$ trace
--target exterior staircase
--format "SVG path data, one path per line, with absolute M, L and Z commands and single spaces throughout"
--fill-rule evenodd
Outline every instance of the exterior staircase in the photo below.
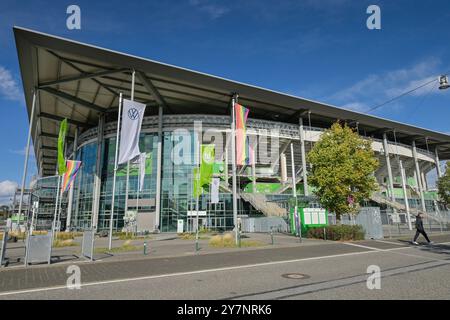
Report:
M 279 194 L 281 194 L 287 190 L 291 188 L 292 188 L 292 178 L 288 178 L 287 182 L 276 192 Z M 300 168 L 296 173 L 296 185 L 301 182 L 303 178 L 302 173 L 302 168 Z
M 370 197 L 371 200 L 375 202 L 380 204 L 384 204 L 394 209 L 401 211 L 406 212 L 406 207 L 404 204 L 394 201 L 391 200 L 393 199 L 389 199 L 382 195 L 377 193 L 373 193 Z M 424 216 L 428 218 L 438 222 L 442 222 L 442 218 L 438 216 L 435 214 L 426 212 L 417 208 L 411 208 L 410 206 L 410 214 L 414 214 L 416 215 L 420 213 L 426 215 Z
M 240 193 L 240 197 L 245 201 L 249 203 L 257 210 L 261 211 L 265 216 L 269 217 L 274 216 L 279 217 L 283 217 L 287 215 L 286 209 L 282 208 L 273 202 L 267 201 L 265 194 L 253 193 Z

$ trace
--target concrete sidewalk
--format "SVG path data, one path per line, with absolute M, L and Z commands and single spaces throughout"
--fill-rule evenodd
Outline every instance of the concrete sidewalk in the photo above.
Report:
M 272 240 L 270 234 L 260 233 L 255 233 L 243 234 L 242 241 L 250 241 L 257 242 L 258 246 L 247 248 L 218 248 L 212 247 L 208 244 L 211 234 L 200 234 L 199 247 L 199 251 L 195 252 L 195 239 L 185 240 L 175 233 L 164 233 L 160 234 L 151 234 L 148 239 L 124 240 L 119 240 L 117 236 L 113 238 L 113 249 L 119 249 L 127 240 L 130 246 L 136 247 L 135 249 L 122 252 L 116 252 L 110 253 L 106 252 L 108 247 L 108 237 L 100 238 L 96 236 L 94 245 L 95 249 L 94 260 L 109 260 L 114 261 L 144 258 L 173 257 L 200 254 L 227 252 L 242 250 L 258 249 L 270 247 L 278 247 L 295 246 L 300 243 L 298 238 L 285 234 L 273 234 L 274 243 L 272 246 Z M 52 249 L 52 264 L 82 262 L 88 260 L 81 255 L 81 247 L 82 237 L 77 237 L 73 242 L 77 245 Z M 17 267 L 23 266 L 25 254 L 25 242 L 21 240 L 15 243 L 8 243 L 6 256 L 9 261 L 6 268 Z M 302 245 L 312 245 L 322 243 L 322 240 L 302 239 Z M 147 247 L 145 255 L 144 253 L 144 241 Z

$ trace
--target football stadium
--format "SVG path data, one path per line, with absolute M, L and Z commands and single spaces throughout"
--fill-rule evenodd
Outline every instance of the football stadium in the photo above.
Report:
M 292 199 L 301 199 L 302 223 L 317 225 L 332 223 L 333 213 L 313 215 L 322 210 L 308 181 L 309 165 L 307 155 L 324 131 L 337 121 L 345 123 L 370 142 L 380 164 L 374 175 L 381 187 L 361 207 L 381 209 L 383 219 L 405 223 L 417 212 L 425 212 L 431 215 L 440 213 L 436 190 L 430 185 L 429 176 L 441 176 L 440 161 L 450 159 L 450 136 L 445 134 L 238 82 L 26 29 L 15 27 L 14 32 L 29 120 L 29 144 L 33 146 L 38 173 L 26 193 L 28 202 L 16 209 L 17 221 L 33 225 L 35 229 L 50 230 L 53 225 L 60 230 L 120 231 L 132 223 L 138 232 L 172 232 L 195 231 L 200 227 L 216 231 L 232 230 L 237 223 L 253 222 L 245 225 L 246 231 L 267 231 L 273 227 L 289 232 L 292 227 L 294 207 Z M 124 145 L 123 136 L 127 118 L 139 118 L 141 125 L 136 143 L 140 152 L 139 163 L 128 159 L 124 164 L 117 163 L 119 137 L 118 122 L 122 121 L 120 144 Z M 65 181 L 58 173 L 58 141 L 63 123 L 66 128 L 64 158 L 75 162 L 73 181 Z M 195 182 L 203 163 L 199 158 L 199 153 L 211 159 L 206 169 L 213 181 L 199 188 Z M 120 112 L 125 100 L 143 106 L 141 114 L 136 109 Z M 244 144 L 235 139 L 243 134 L 246 140 Z M 65 192 L 60 192 L 63 183 L 70 184 Z M 236 132 L 244 124 L 245 132 Z M 27 170 L 28 154 L 23 175 Z M 23 197 L 23 191 L 16 197 Z

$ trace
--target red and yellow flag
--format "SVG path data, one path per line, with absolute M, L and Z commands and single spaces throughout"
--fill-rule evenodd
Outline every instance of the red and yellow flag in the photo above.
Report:
M 248 116 L 249 110 L 243 106 L 236 103 L 234 106 L 235 111 L 236 135 L 236 164 L 242 166 L 247 164 L 249 158 L 247 145 L 248 143 L 246 135 L 246 124 Z

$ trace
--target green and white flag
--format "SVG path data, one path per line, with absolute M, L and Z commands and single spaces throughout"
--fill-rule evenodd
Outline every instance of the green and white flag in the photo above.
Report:
M 200 177 L 200 184 L 201 186 L 208 185 L 212 182 L 211 181 L 213 174 L 213 168 L 215 156 L 215 145 L 211 144 L 207 145 L 201 145 L 201 152 Z
M 201 145 L 201 158 L 200 167 L 193 168 L 193 196 L 196 197 L 203 193 L 203 186 L 210 184 L 213 176 L 213 171 L 215 156 L 215 145 L 211 144 L 207 145 Z
M 63 175 L 66 171 L 66 163 L 64 153 L 65 142 L 65 138 L 67 133 L 67 119 L 65 119 L 61 121 L 58 139 L 58 156 L 57 154 L 58 162 L 58 171 L 59 175 Z

